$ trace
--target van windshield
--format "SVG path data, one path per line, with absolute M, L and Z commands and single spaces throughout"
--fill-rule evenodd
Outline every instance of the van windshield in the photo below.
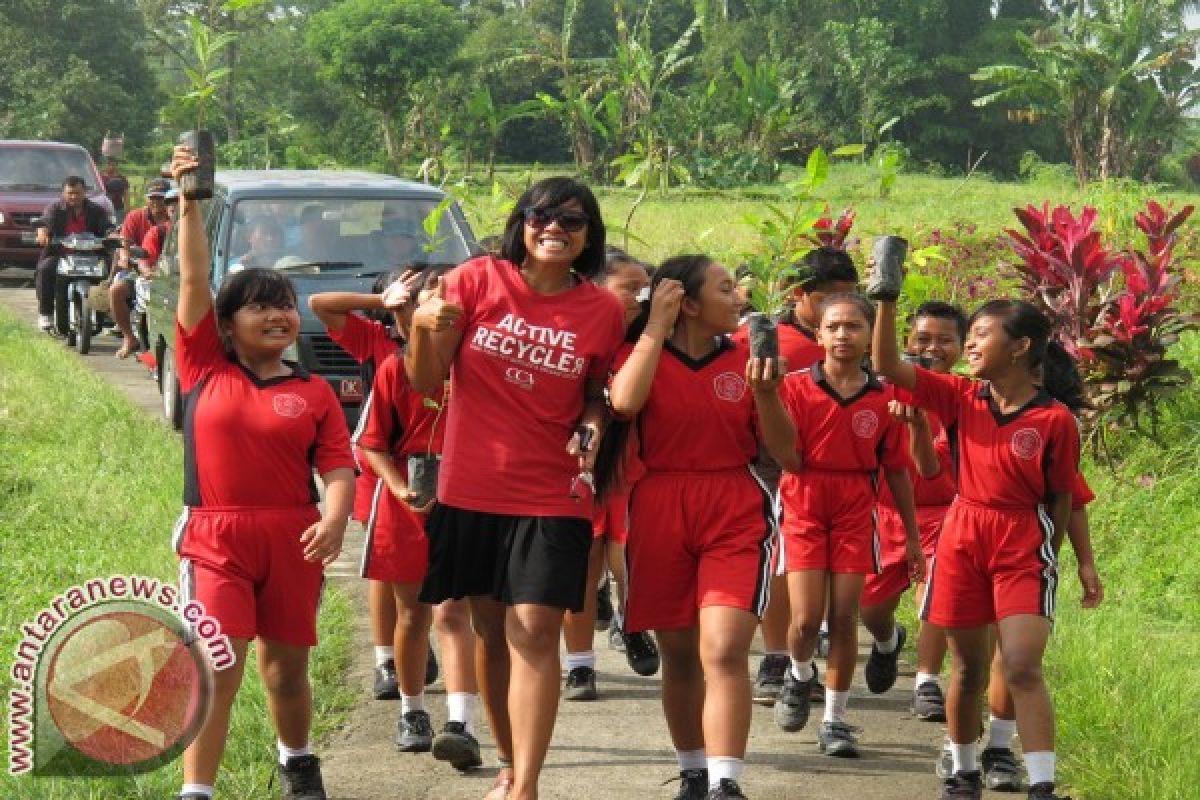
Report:
M 451 213 L 442 214 L 433 237 L 425 233 L 424 220 L 438 206 L 434 200 L 417 198 L 377 199 L 295 198 L 247 199 L 235 204 L 225 266 L 231 273 L 247 267 L 269 267 L 315 273 L 333 271 L 379 272 L 432 263 L 460 263 L 470 257 L 466 241 Z
M 83 179 L 89 192 L 96 190 L 94 167 L 85 151 L 74 149 L 6 146 L 0 149 L 0 189 L 24 191 L 59 190 L 65 178 L 74 175 Z

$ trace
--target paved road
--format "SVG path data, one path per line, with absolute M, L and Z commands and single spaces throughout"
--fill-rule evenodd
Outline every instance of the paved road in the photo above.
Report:
M 851 695 L 849 721 L 862 727 L 862 759 L 837 761 L 815 752 L 816 707 L 808 729 L 787 735 L 774 726 L 769 708 L 755 708 L 744 788 L 754 800 L 833 800 L 905 800 L 936 797 L 938 783 L 931 770 L 942 735 L 941 726 L 916 721 L 907 711 L 912 686 L 911 647 L 896 688 L 885 696 L 870 696 L 861 682 L 861 668 Z M 659 703 L 659 678 L 642 678 L 629 671 L 622 655 L 608 649 L 602 635 L 596 634 L 601 700 L 591 703 L 563 703 L 542 784 L 542 797 L 565 800 L 618 797 L 673 798 L 678 784 L 662 785 L 677 773 Z M 364 701 L 352 711 L 345 725 L 321 746 L 329 795 L 338 800 L 480 799 L 496 774 L 491 767 L 463 777 L 428 756 L 396 753 L 392 743 L 399 702 L 369 700 L 372 660 L 364 612 L 356 626 L 355 659 L 347 680 L 362 689 Z M 113 358 L 118 342 L 101 336 L 85 364 L 123 388 L 137 405 L 160 417 L 157 389 L 143 366 Z M 35 313 L 30 271 L 0 269 L 0 301 L 33 324 Z M 364 584 L 354 576 L 362 529 L 352 525 L 344 558 L 330 569 L 338 586 L 365 609 Z M 430 699 L 435 726 L 444 721 L 443 693 L 438 683 Z M 484 725 L 485 761 L 494 765 L 494 752 Z

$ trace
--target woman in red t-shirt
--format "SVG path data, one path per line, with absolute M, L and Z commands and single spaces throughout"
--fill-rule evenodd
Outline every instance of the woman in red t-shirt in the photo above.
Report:
M 427 524 L 430 564 L 419 599 L 429 603 L 468 597 L 486 679 L 480 685 L 503 767 L 489 797 L 533 800 L 552 733 L 559 694 L 559 645 L 564 609 L 583 609 L 588 555 L 592 543 L 590 473 L 596 443 L 605 423 L 604 387 L 613 354 L 624 336 L 623 311 L 616 297 L 591 281 L 603 267 L 605 227 L 591 190 L 569 178 L 548 178 L 524 192 L 506 224 L 499 257 L 485 256 L 466 262 L 440 282 L 436 291 L 415 313 L 405 363 L 412 386 L 418 392 L 431 392 L 450 374 L 452 393 L 436 505 Z
M 184 785 L 180 800 L 210 799 L 227 736 L 231 709 L 242 679 L 249 640 L 254 638 L 270 716 L 278 737 L 279 772 L 285 796 L 325 798 L 318 760 L 309 747 L 313 699 L 307 673 L 309 652 L 316 643 L 316 620 L 325 566 L 337 559 L 353 502 L 354 467 L 346 421 L 330 385 L 282 356 L 298 337 L 300 322 L 294 289 L 286 277 L 272 270 L 248 269 L 224 281 L 214 303 L 209 282 L 210 256 L 199 202 L 183 199 L 179 225 L 179 295 L 177 311 L 177 363 L 184 403 L 185 509 L 176 533 L 182 593 L 201 602 L 231 640 L 236 664 L 214 674 L 212 709 L 183 757 Z M 177 146 L 172 165 L 176 180 L 199 165 L 193 151 Z M 314 469 L 325 484 L 324 512 L 318 510 Z

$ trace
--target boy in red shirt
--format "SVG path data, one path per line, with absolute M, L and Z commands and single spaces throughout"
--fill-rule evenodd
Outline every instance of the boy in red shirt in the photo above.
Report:
M 824 361 L 778 380 L 762 378 L 764 366 L 752 361 L 749 370 L 766 447 L 786 471 L 779 490 L 783 507 L 782 528 L 794 625 L 789 633 L 792 663 L 775 706 L 776 722 L 786 731 L 800 730 L 807 722 L 812 682 L 817 678 L 811 662 L 827 601 L 830 639 L 824 718 L 817 735 L 821 751 L 835 757 L 857 757 L 857 737 L 844 719 L 857 651 L 857 613 L 865 575 L 879 571 L 879 548 L 874 516 L 877 475 L 881 467 L 905 526 L 907 562 L 917 578 L 923 570 L 901 426 L 888 413 L 892 392 L 862 368 L 871 330 L 871 308 L 862 297 L 847 294 L 830 297 L 823 308 L 819 336 L 827 354 Z

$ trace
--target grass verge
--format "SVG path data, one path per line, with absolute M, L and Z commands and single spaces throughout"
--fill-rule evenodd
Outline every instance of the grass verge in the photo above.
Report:
M 13 682 L 8 669 L 22 622 L 67 587 L 110 574 L 139 574 L 174 580 L 176 561 L 170 545 L 172 526 L 182 507 L 182 452 L 178 436 L 134 407 L 119 390 L 97 377 L 61 345 L 39 335 L 0 306 L 0 565 L 0 647 L 5 667 L 0 685 L 6 699 Z M 237 706 L 218 788 L 223 797 L 264 797 L 274 759 L 274 737 L 266 718 L 264 694 L 255 670 L 249 670 Z M 100 779 L 14 777 L 7 774 L 8 746 L 6 725 L 3 772 L 0 776 L 0 796 L 8 800 L 67 800 L 171 797 L 179 789 L 181 774 L 177 763 L 141 776 Z M 342 679 L 349 664 L 352 608 L 345 597 L 330 591 L 321 611 L 321 646 L 316 649 L 311 672 L 317 701 L 317 736 L 331 729 L 353 700 Z

